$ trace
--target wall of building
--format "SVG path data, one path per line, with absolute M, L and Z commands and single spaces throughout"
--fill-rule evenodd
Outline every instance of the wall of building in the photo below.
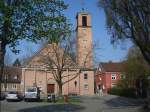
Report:
M 112 86 L 115 86 L 120 79 L 121 73 L 119 72 L 103 72 L 105 73 L 96 74 L 96 84 L 97 88 L 99 84 L 105 85 L 104 86 L 105 90 L 103 90 L 107 93 L 110 88 L 112 88 Z M 116 79 L 114 80 L 112 80 L 112 74 L 116 74 Z
M 6 86 L 5 85 L 4 83 L 1 83 L 1 91 L 4 92 L 6 91 L 6 92 L 9 92 L 9 91 L 18 91 L 18 92 L 21 92 L 21 87 L 20 87 L 20 83 L 7 83 Z M 5 88 L 6 87 L 6 88 Z
M 80 95 L 93 95 L 94 93 L 94 72 L 92 71 L 84 71 L 77 75 L 78 71 L 79 70 L 76 70 L 72 71 L 65 71 L 63 75 L 64 76 L 63 81 L 64 82 L 69 81 L 67 80 L 72 79 L 71 81 L 68 82 L 63 85 L 63 90 L 62 94 L 76 93 Z M 41 94 L 44 96 L 48 95 L 47 94 L 47 84 L 55 84 L 55 94 L 58 94 L 58 85 L 54 79 L 52 74 L 50 72 L 39 70 L 41 71 L 34 69 L 23 69 L 22 72 L 22 91 L 24 94 L 25 87 L 32 86 L 36 85 L 35 84 L 39 87 L 41 87 Z M 88 79 L 84 79 L 84 75 L 85 73 L 88 74 Z M 86 90 L 84 86 L 86 83 L 88 86 L 88 88 Z M 72 78 L 75 76 L 76 76 L 73 80 Z M 75 82 L 76 80 L 76 84 L 75 86 Z

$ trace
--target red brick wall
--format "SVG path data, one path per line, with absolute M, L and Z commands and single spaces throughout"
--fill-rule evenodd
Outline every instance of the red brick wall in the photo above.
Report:
M 104 85 L 104 89 L 106 90 L 103 90 L 107 92 L 112 86 L 112 84 L 116 84 L 120 79 L 120 77 L 121 73 L 117 72 L 106 72 L 102 73 L 96 74 L 96 88 L 97 88 L 99 84 L 103 84 Z M 112 80 L 112 78 L 111 74 L 116 74 L 116 80 Z M 101 77 L 101 81 L 100 79 Z

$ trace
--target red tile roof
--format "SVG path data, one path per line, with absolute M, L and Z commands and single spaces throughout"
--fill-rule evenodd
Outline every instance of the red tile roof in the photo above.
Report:
M 102 71 L 109 72 L 122 72 L 123 70 L 123 63 L 121 62 L 101 62 L 100 65 L 100 69 L 101 67 Z

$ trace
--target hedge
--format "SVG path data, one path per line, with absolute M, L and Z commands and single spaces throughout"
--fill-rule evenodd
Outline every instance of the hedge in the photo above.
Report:
M 112 88 L 107 92 L 110 94 L 122 96 L 129 97 L 136 98 L 135 89 L 131 88 L 122 88 L 118 87 L 114 87 Z

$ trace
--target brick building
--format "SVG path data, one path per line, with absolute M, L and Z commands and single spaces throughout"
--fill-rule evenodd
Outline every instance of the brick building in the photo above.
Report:
M 74 76 L 69 75 L 72 74 L 78 74 L 73 80 L 69 81 L 63 85 L 63 87 L 62 94 L 77 93 L 75 94 L 84 95 L 93 95 L 94 93 L 94 76 L 93 65 L 92 60 L 93 62 L 92 55 L 92 36 L 90 18 L 90 14 L 85 12 L 79 12 L 76 17 L 77 21 L 76 34 L 76 38 L 77 46 L 76 50 L 77 55 L 76 62 L 73 64 L 68 63 L 68 67 L 64 69 L 63 76 L 66 77 L 62 80 L 65 81 L 70 79 Z M 46 96 L 49 92 L 57 94 L 58 92 L 58 85 L 54 79 L 54 77 L 52 73 L 44 66 L 39 61 L 42 57 L 39 55 L 48 53 L 50 51 L 51 53 L 51 44 L 46 44 L 43 48 L 32 57 L 27 65 L 23 68 L 22 69 L 22 92 L 24 93 L 25 88 L 28 86 L 33 86 L 35 85 L 41 88 L 41 92 L 43 96 Z
M 103 92 L 107 93 L 108 90 L 116 85 L 119 80 L 123 77 L 123 66 L 121 62 L 113 62 L 109 61 L 111 62 L 101 62 L 99 65 L 98 70 L 97 68 L 95 79 L 96 77 L 96 89 L 98 90 L 102 88 L 103 90 Z
M 19 93 L 21 90 L 21 84 L 20 86 L 21 82 L 21 72 L 22 74 L 21 69 L 20 67 L 12 66 L 10 67 L 5 67 L 4 70 L 3 78 L 1 84 L 1 88 L 2 92 L 14 91 L 18 91 Z

